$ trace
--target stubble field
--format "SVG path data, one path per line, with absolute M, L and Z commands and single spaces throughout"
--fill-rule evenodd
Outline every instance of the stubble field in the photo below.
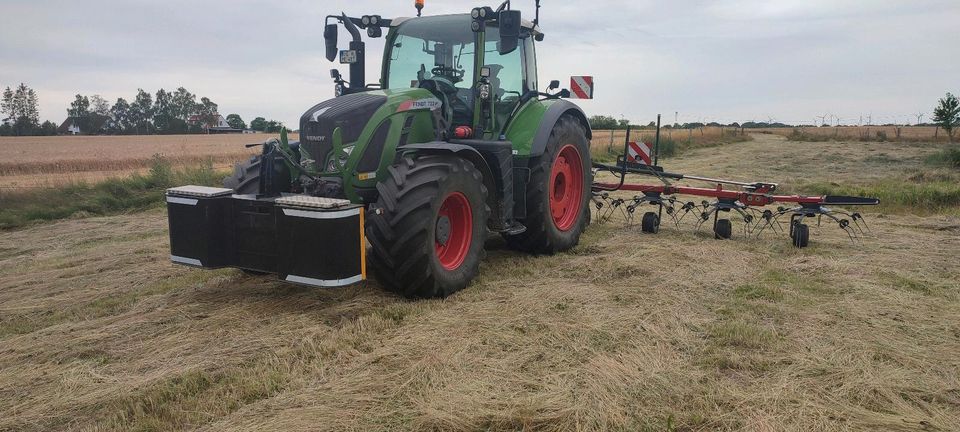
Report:
M 447 299 L 411 302 L 384 293 L 374 281 L 344 289 L 322 290 L 293 286 L 231 270 L 199 271 L 169 264 L 165 214 L 160 211 L 47 223 L 0 234 L 0 430 L 521 430 L 960 430 L 960 268 L 960 220 L 956 207 L 916 209 L 895 205 L 865 211 L 874 233 L 856 246 L 835 226 L 812 230 L 810 249 L 794 250 L 783 236 L 717 241 L 705 233 L 668 228 L 655 237 L 618 224 L 592 225 L 575 250 L 547 257 L 533 257 L 509 251 L 499 239 L 490 240 L 480 276 L 469 288 Z M 937 146 L 889 143 L 795 143 L 768 134 L 751 141 L 691 150 L 665 163 L 673 171 L 778 181 L 788 190 L 833 183 L 859 187 L 959 180 L 955 170 L 927 167 L 923 161 Z

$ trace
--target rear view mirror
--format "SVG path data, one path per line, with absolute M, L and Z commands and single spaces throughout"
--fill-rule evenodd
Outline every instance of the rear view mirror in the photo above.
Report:
M 558 80 L 553 80 L 549 82 L 548 90 L 552 90 L 556 89 L 560 87 L 560 81 Z
M 324 31 L 324 35 L 326 51 L 325 55 L 328 61 L 334 61 L 337 57 L 338 53 L 337 42 L 338 29 L 336 24 L 326 24 Z
M 499 53 L 504 56 L 514 51 L 518 47 L 521 24 L 521 12 L 518 10 L 504 10 L 499 13 L 498 19 L 499 33 L 500 38 Z

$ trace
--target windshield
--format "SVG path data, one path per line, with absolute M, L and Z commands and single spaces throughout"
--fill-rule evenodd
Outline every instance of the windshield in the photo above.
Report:
M 462 90 L 471 88 L 473 83 L 475 43 L 475 34 L 470 30 L 471 20 L 468 15 L 454 15 L 413 19 L 400 25 L 397 30 L 397 35 L 391 42 L 389 47 L 387 88 L 404 88 L 417 87 L 420 81 L 437 77 L 445 78 Z

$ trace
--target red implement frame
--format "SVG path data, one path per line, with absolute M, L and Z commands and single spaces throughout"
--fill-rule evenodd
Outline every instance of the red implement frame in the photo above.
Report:
M 648 193 L 659 193 L 669 195 L 678 194 L 735 200 L 748 206 L 766 206 L 777 202 L 805 204 L 826 204 L 826 197 L 822 196 L 778 195 L 772 195 L 760 192 L 749 192 L 725 190 L 719 184 L 716 189 L 679 186 L 631 184 L 601 183 L 594 183 L 594 186 L 606 189 L 610 189 Z

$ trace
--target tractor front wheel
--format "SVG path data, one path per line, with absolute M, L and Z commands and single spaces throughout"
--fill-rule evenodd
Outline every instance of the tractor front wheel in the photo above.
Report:
M 527 190 L 527 217 L 522 221 L 528 229 L 522 234 L 505 236 L 508 244 L 515 249 L 538 254 L 549 254 L 570 249 L 577 244 L 589 217 L 588 209 L 592 177 L 588 138 L 582 123 L 570 116 L 562 116 L 553 128 L 543 154 L 531 161 L 531 172 Z
M 246 162 L 236 164 L 234 168 L 234 174 L 224 179 L 224 187 L 232 189 L 238 194 L 257 194 L 259 191 L 259 186 L 260 168 L 262 157 L 258 155 L 252 157 Z
M 372 246 L 369 263 L 376 278 L 386 289 L 409 298 L 445 297 L 467 286 L 477 274 L 487 233 L 486 224 L 490 211 L 486 203 L 487 192 L 481 174 L 472 163 L 459 157 L 443 155 L 427 155 L 415 158 L 407 157 L 389 168 L 389 174 L 378 186 L 379 197 L 367 228 L 367 236 Z

